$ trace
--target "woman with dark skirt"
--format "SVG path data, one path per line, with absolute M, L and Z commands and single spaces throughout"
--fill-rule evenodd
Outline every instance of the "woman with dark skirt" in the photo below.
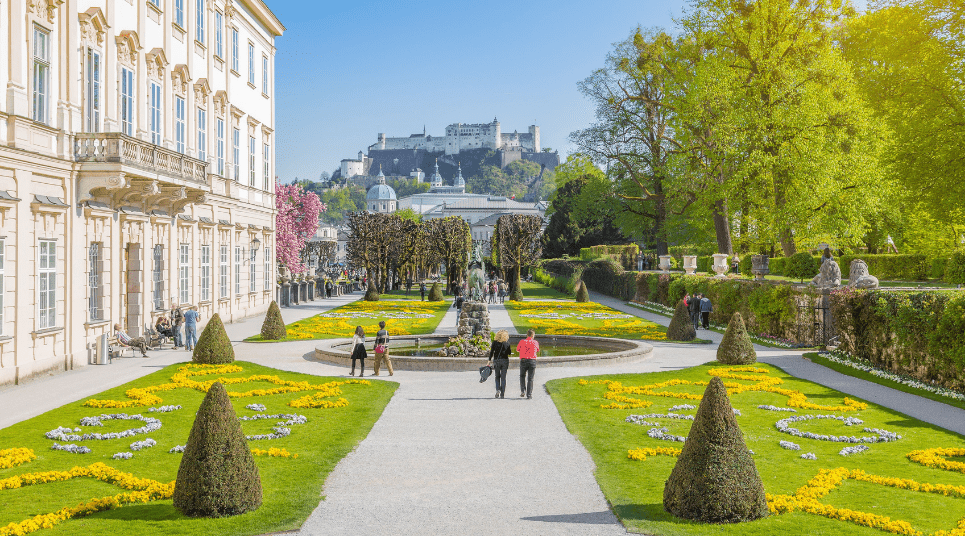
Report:
M 511 347 L 508 341 L 509 336 L 507 330 L 500 330 L 496 334 L 492 344 L 489 359 L 489 365 L 492 366 L 495 374 L 496 393 L 495 398 L 504 398 L 509 362 L 509 358 L 511 351 Z
M 355 376 L 356 359 L 360 361 L 360 377 L 364 376 L 364 359 L 368 356 L 365 347 L 365 332 L 361 326 L 357 326 L 353 335 L 353 349 L 351 357 L 352 367 L 350 375 Z

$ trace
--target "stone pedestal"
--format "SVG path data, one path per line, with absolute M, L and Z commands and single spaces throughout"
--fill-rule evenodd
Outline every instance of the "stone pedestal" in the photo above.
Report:
M 487 339 L 490 333 L 490 328 L 489 313 L 487 304 L 482 302 L 465 302 L 463 306 L 457 330 L 457 334 L 461 337 L 470 337 L 476 334 L 480 334 Z
M 279 307 L 289 307 L 291 304 L 290 294 L 291 288 L 290 282 L 284 280 L 280 287 L 280 296 Z

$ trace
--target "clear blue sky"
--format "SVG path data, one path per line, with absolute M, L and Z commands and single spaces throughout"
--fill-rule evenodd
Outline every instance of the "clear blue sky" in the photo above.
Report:
M 593 109 L 575 85 L 602 64 L 613 43 L 626 38 L 637 25 L 669 27 L 685 6 L 684 0 L 633 0 L 479 1 L 465 0 L 406 2 L 394 1 L 266 0 L 288 31 L 276 41 L 276 173 L 284 183 L 297 177 L 317 180 L 321 171 L 334 171 L 341 159 L 350 158 L 376 141 L 379 131 L 391 136 L 406 136 L 427 129 L 429 134 L 442 135 L 450 122 L 483 123 L 498 117 L 504 132 L 525 131 L 530 124 L 540 125 L 542 144 L 568 153 L 567 135 L 593 120 Z

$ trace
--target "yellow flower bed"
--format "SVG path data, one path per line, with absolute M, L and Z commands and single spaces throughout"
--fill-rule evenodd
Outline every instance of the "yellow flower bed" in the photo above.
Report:
M 539 333 L 555 335 L 593 336 L 653 340 L 666 340 L 666 335 L 657 324 L 616 310 L 598 303 L 586 302 L 527 301 L 520 304 L 510 305 L 522 322 Z M 597 327 L 592 326 L 598 323 Z
M 256 389 L 242 392 L 228 391 L 229 398 L 243 398 L 309 391 L 317 391 L 313 394 L 291 401 L 288 406 L 299 408 L 332 408 L 348 406 L 348 401 L 343 398 L 333 401 L 325 400 L 342 394 L 340 386 L 348 384 L 371 385 L 368 380 L 353 379 L 329 382 L 324 384 L 312 384 L 307 381 L 288 381 L 273 375 L 254 375 L 247 377 L 218 378 L 204 381 L 191 379 L 196 376 L 237 373 L 244 371 L 241 366 L 229 364 L 212 365 L 189 364 L 178 368 L 170 383 L 142 388 L 130 389 L 124 393 L 130 400 L 125 401 L 92 399 L 85 402 L 83 406 L 97 408 L 125 408 L 158 404 L 164 401 L 153 392 L 172 390 L 178 388 L 187 388 L 205 392 L 216 382 L 226 386 L 254 382 L 266 382 L 280 386 L 269 389 Z
M 668 447 L 659 447 L 657 448 L 648 448 L 632 449 L 628 450 L 628 458 L 634 460 L 641 461 L 646 460 L 648 456 L 664 455 L 674 457 L 678 457 L 682 450 L 680 449 Z
M 252 448 L 251 452 L 254 456 L 258 456 L 279 457 L 296 459 L 299 455 L 290 453 L 287 449 L 273 447 L 266 450 L 267 449 Z
M 441 306 L 438 302 L 390 301 L 367 302 L 360 300 L 325 313 L 295 322 L 286 327 L 287 339 L 299 339 L 304 340 L 329 337 L 350 337 L 357 326 L 361 325 L 367 333 L 373 333 L 379 329 L 378 324 L 379 320 L 386 320 L 388 324 L 387 328 L 392 336 L 399 336 L 425 332 L 436 323 L 436 316 Z
M 800 511 L 869 527 L 897 534 L 912 536 L 918 536 L 922 534 L 905 521 L 893 520 L 888 517 L 836 507 L 822 503 L 818 500 L 826 495 L 845 480 L 850 479 L 895 488 L 954 497 L 965 498 L 965 486 L 921 483 L 912 480 L 872 475 L 858 469 L 841 468 L 823 469 L 805 485 L 798 489 L 794 495 L 777 495 L 767 494 L 768 507 L 772 513 L 778 514 Z M 965 536 L 965 520 L 961 520 L 955 530 L 937 532 L 935 536 Z
M 10 468 L 27 463 L 37 458 L 33 450 L 28 448 L 11 448 L 0 450 L 0 469 L 5 469 Z
M 116 495 L 99 498 L 71 507 L 66 507 L 51 513 L 38 515 L 20 522 L 13 522 L 0 529 L 0 536 L 21 536 L 45 528 L 50 528 L 66 520 L 116 508 L 131 503 L 142 503 L 171 498 L 174 490 L 174 481 L 166 484 L 157 481 L 135 477 L 129 473 L 124 473 L 99 462 L 85 467 L 75 467 L 67 471 L 51 471 L 25 474 L 0 480 L 0 490 L 19 488 L 23 486 L 65 481 L 75 478 L 88 477 L 132 491 Z
M 743 384 L 735 382 L 723 382 L 730 396 L 751 391 L 773 393 L 788 397 L 787 406 L 796 408 L 829 411 L 854 411 L 867 409 L 867 404 L 845 397 L 842 405 L 828 406 L 815 404 L 807 400 L 807 396 L 798 391 L 776 387 L 785 382 L 781 379 L 769 376 L 757 376 L 738 373 L 747 372 L 758 374 L 767 374 L 769 370 L 759 367 L 728 367 L 710 369 L 707 374 L 721 378 L 757 382 L 752 384 Z M 688 380 L 674 379 L 650 385 L 640 386 L 623 386 L 621 382 L 606 380 L 589 381 L 580 379 L 578 385 L 605 384 L 608 388 L 603 397 L 614 402 L 600 406 L 605 409 L 634 409 L 650 407 L 654 402 L 630 397 L 625 395 L 652 396 L 692 400 L 702 400 L 701 394 L 660 390 L 669 387 L 683 385 L 706 386 L 709 382 L 693 382 Z
M 965 473 L 965 463 L 946 460 L 945 457 L 952 456 L 965 456 L 965 448 L 933 448 L 924 450 L 917 450 L 905 455 L 908 459 L 926 466 L 951 471 Z

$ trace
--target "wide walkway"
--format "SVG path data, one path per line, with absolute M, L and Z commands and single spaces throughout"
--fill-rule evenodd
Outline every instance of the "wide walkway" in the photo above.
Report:
M 533 400 L 518 398 L 518 375 L 511 372 L 505 399 L 494 399 L 493 378 L 481 385 L 475 372 L 398 372 L 390 379 L 401 384 L 369 435 L 335 467 L 325 484 L 319 505 L 299 532 L 306 535 L 463 534 L 537 534 L 612 535 L 625 534 L 594 479 L 594 465 L 586 450 L 566 428 L 543 386 L 549 379 L 617 373 L 636 373 L 681 369 L 714 360 L 719 334 L 702 330 L 699 335 L 716 343 L 690 346 L 657 341 L 653 358 L 641 363 L 593 368 L 538 368 Z M 6 408 L 0 426 L 5 426 L 152 371 L 168 363 L 187 360 L 187 353 L 165 350 L 146 360 L 125 359 L 108 366 L 92 367 L 0 391 L 0 404 Z M 957 432 L 965 421 L 964 411 L 835 373 L 802 359 L 801 352 L 758 347 L 759 359 L 794 374 L 890 407 Z M 275 344 L 235 343 L 236 358 L 287 370 L 327 376 L 347 376 L 347 368 L 311 360 L 315 340 Z M 337 300 L 322 301 L 283 311 L 286 323 L 338 304 Z M 632 308 L 618 301 L 594 294 L 591 299 L 665 325 L 670 319 Z M 228 326 L 233 341 L 258 332 L 260 318 Z M 513 328 L 503 305 L 490 305 L 492 329 Z M 455 312 L 450 309 L 439 330 L 455 331 Z

